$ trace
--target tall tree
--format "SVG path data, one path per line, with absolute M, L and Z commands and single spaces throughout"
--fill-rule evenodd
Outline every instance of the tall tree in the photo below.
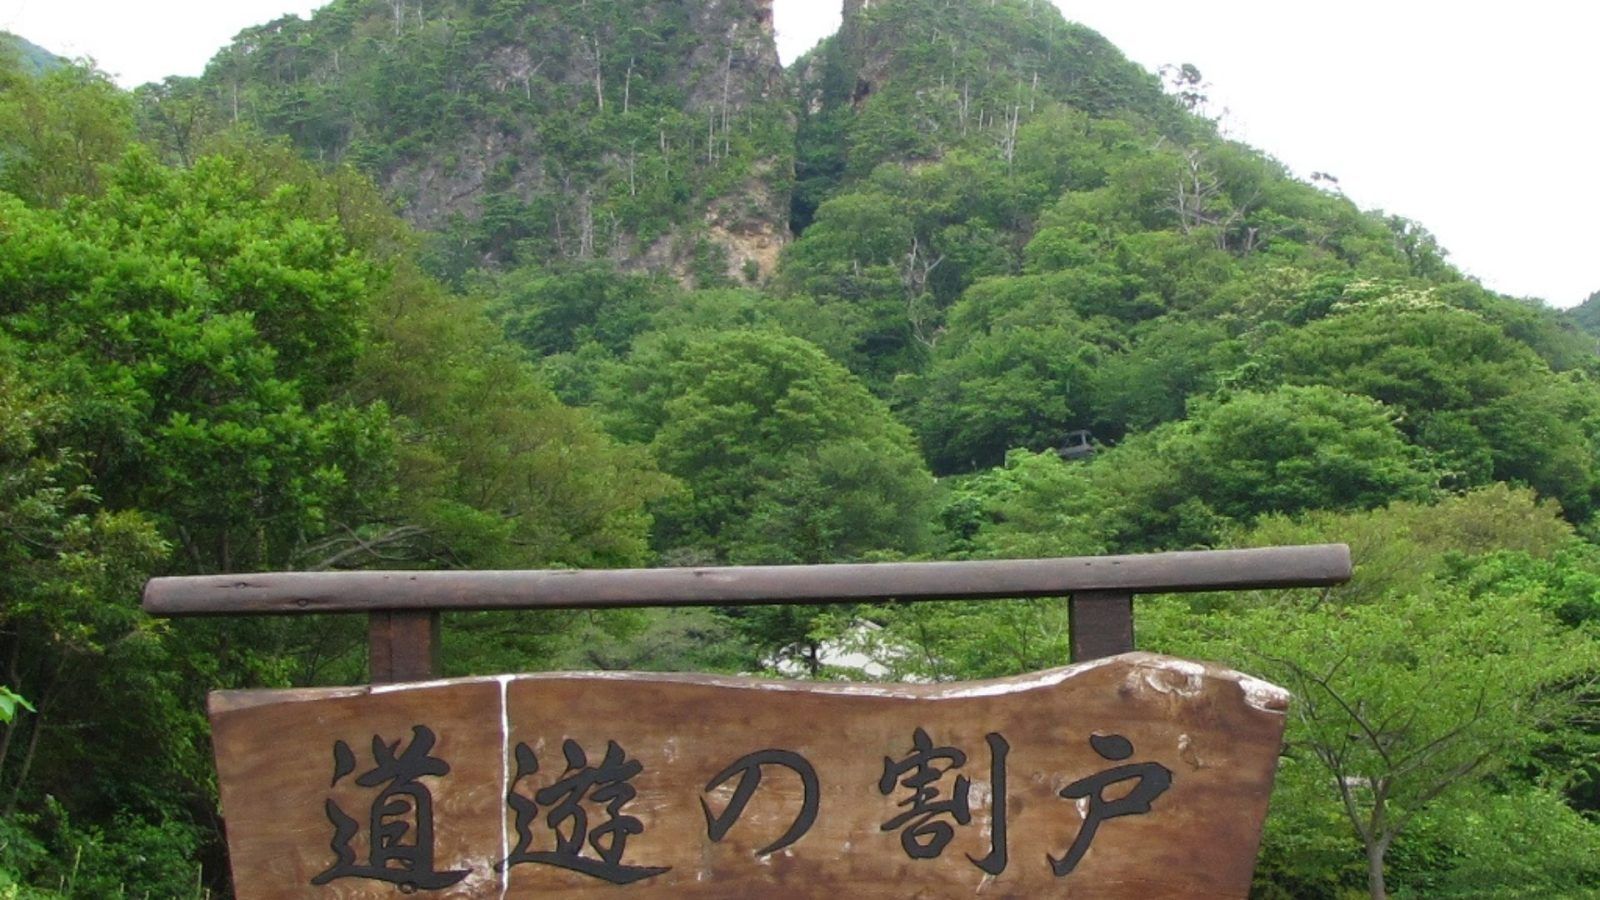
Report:
M 1286 686 L 1295 694 L 1285 777 L 1315 779 L 1328 787 L 1365 852 L 1368 890 L 1375 900 L 1389 896 L 1385 861 L 1396 840 L 1435 806 L 1488 775 L 1524 760 L 1579 716 L 1600 672 L 1600 648 L 1589 637 L 1563 627 L 1535 596 L 1515 592 L 1470 594 L 1458 588 L 1439 587 L 1388 597 L 1374 604 L 1340 608 L 1312 597 L 1245 610 L 1211 625 L 1225 634 L 1223 642 L 1187 651 L 1248 662 L 1252 671 Z
M 914 552 L 921 548 L 932 483 L 916 454 L 908 431 L 854 377 L 806 341 L 773 332 L 736 331 L 710 334 L 661 334 L 642 341 L 605 389 L 607 411 L 617 434 L 647 444 L 663 470 L 683 480 L 690 493 L 658 508 L 657 544 L 664 550 L 746 562 L 816 562 L 856 559 L 875 551 Z

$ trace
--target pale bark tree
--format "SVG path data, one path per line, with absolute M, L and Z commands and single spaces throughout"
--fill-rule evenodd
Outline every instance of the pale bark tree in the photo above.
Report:
M 930 297 L 927 287 L 931 275 L 945 260 L 944 253 L 935 257 L 921 244 L 920 237 L 913 236 L 912 245 L 900 267 L 901 281 L 906 293 L 907 318 L 912 328 L 913 338 L 929 349 L 934 347 L 942 330 L 933 325 L 933 313 L 929 304 Z
M 605 108 L 604 83 L 602 56 L 602 50 L 598 35 L 589 35 L 585 42 L 590 53 L 593 70 L 593 83 L 596 97 L 597 111 L 603 113 Z

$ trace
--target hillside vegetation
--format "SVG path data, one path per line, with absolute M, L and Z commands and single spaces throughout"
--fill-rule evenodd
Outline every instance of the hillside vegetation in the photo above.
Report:
M 479 0 L 418 3 L 401 0 L 334 0 L 307 22 L 291 16 L 245 31 L 213 60 L 200 81 L 172 80 L 145 93 L 170 149 L 181 157 L 209 128 L 232 123 L 287 137 L 313 160 L 350 163 L 372 175 L 409 221 L 431 233 L 426 254 L 436 269 L 455 279 L 474 267 L 603 261 L 629 269 L 669 270 L 700 281 L 739 279 L 747 265 L 766 275 L 781 245 L 793 165 L 793 112 L 772 37 L 770 3 L 759 0 L 640 4 L 621 0 L 586 0 L 582 3 Z
M 1584 302 L 1566 313 L 1570 321 L 1583 331 L 1600 339 L 1600 290 L 1589 296 Z
M 0 30 L 0 54 L 14 58 L 23 73 L 34 75 L 40 75 L 66 65 L 66 61 L 59 56 L 14 34 Z
M 1600 889 L 1595 682 L 1600 670 L 1600 358 L 1586 318 L 1498 295 L 1462 275 L 1422 224 L 1357 206 L 1221 133 L 1193 66 L 1145 73 L 1099 36 L 1033 0 L 848 0 L 842 30 L 783 72 L 764 0 L 681 3 L 335 0 L 306 22 L 292 17 L 245 31 L 198 79 L 171 79 L 127 95 L 80 66 L 34 76 L 0 61 L 0 716 L 0 897 L 218 896 L 228 889 L 202 706 L 207 689 L 361 682 L 364 638 L 359 621 L 150 622 L 136 608 L 147 576 L 281 569 L 577 567 L 1033 557 L 1342 541 L 1353 546 L 1357 578 L 1339 589 L 1141 599 L 1140 648 L 1216 660 L 1290 686 L 1297 699 L 1256 881 L 1261 898 L 1586 896 Z M 445 626 L 448 675 L 574 667 L 756 672 L 787 656 L 824 678 L 817 648 L 865 618 L 880 626 L 867 648 L 901 677 L 948 679 L 1004 675 L 1063 664 L 1068 646 L 1064 604 L 1045 601 L 836 608 L 459 616 Z M 1098 452 L 1069 463 L 1054 449 L 1072 431 L 1090 430 Z

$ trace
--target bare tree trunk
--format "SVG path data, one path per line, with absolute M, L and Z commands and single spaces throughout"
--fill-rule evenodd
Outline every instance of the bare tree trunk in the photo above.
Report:
M 1172 208 L 1178 217 L 1180 230 L 1187 235 L 1200 226 L 1219 224 L 1208 211 L 1211 202 L 1221 194 L 1221 185 L 1207 169 L 1203 155 L 1199 150 L 1191 150 L 1184 155 L 1185 170 L 1180 174 Z
M 929 330 L 928 325 L 929 312 L 923 302 L 931 273 L 941 265 L 945 258 L 942 254 L 935 260 L 920 247 L 920 238 L 914 236 L 912 246 L 901 269 L 902 283 L 906 291 L 907 317 L 915 339 L 927 348 L 933 348 L 938 340 L 939 330 Z
M 1386 886 L 1384 867 L 1384 859 L 1390 839 L 1384 838 L 1369 843 L 1367 848 L 1369 889 L 1371 900 L 1387 900 L 1388 896 Z
M 731 86 L 731 66 L 733 58 L 733 50 L 730 46 L 726 57 L 724 79 L 722 103 L 721 124 L 724 146 L 723 155 L 725 159 L 729 154 L 729 113 Z
M 1241 248 L 1241 254 L 1247 256 L 1253 253 L 1257 246 L 1259 238 L 1259 228 L 1253 226 L 1246 229 L 1244 245 Z
M 592 50 L 594 70 L 594 83 L 597 101 L 597 110 L 603 113 L 605 108 L 602 58 L 598 35 L 594 35 L 590 39 Z
M 1012 110 L 1006 112 L 1004 129 L 998 141 L 1002 156 L 1007 165 L 1008 171 L 1012 168 L 1014 162 L 1020 121 L 1020 104 L 1014 106 Z
M 302 570 L 312 572 L 331 571 L 351 560 L 364 555 L 374 561 L 397 560 L 405 557 L 386 557 L 382 551 L 384 547 L 403 545 L 408 541 L 425 537 L 429 532 L 418 526 L 407 525 L 393 528 L 381 535 L 365 540 L 346 526 L 347 537 L 331 537 L 305 549 L 297 557 L 303 561 Z
M 625 114 L 629 112 L 631 103 L 631 79 L 635 66 L 636 58 L 631 56 L 625 78 L 624 99 L 624 107 L 623 111 Z

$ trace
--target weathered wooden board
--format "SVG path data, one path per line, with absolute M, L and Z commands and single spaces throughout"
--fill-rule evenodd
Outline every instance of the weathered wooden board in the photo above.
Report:
M 1019 678 L 957 685 L 832 685 L 693 676 L 537 675 L 365 688 L 214 694 L 210 708 L 238 898 L 387 898 L 405 893 L 460 898 L 628 896 L 734 897 L 1246 897 L 1276 764 L 1289 699 L 1281 689 L 1217 667 L 1137 653 Z

